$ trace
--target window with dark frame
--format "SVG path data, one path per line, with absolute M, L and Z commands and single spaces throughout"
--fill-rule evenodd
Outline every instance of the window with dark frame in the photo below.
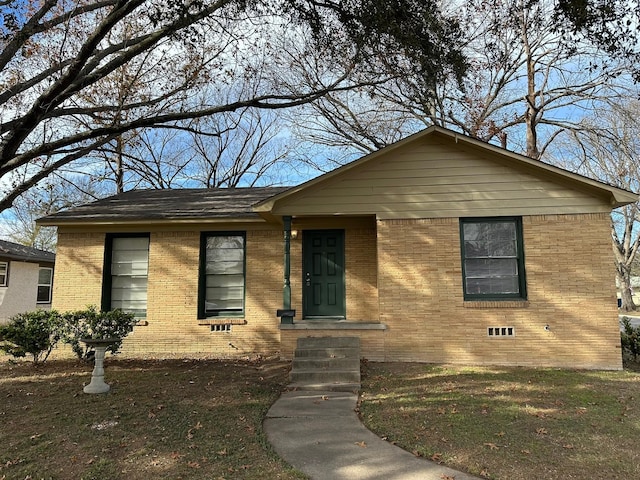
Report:
M 227 316 L 232 317 L 242 317 L 244 313 L 245 281 L 245 234 L 241 232 L 226 232 L 222 233 L 203 233 L 201 240 L 201 256 L 199 302 L 199 318 Z
M 52 287 L 53 273 L 53 269 L 49 267 L 39 267 L 38 283 L 37 288 L 37 303 L 51 303 Z
M 105 257 L 105 276 L 103 286 L 103 310 L 121 309 L 125 312 L 134 314 L 136 318 L 146 318 L 147 310 L 147 290 L 149 246 L 150 240 L 148 234 L 121 235 L 115 234 L 107 237 Z
M 524 253 L 522 235 L 522 222 L 520 217 L 496 217 L 492 218 L 478 218 L 460 219 L 460 226 L 464 296 L 465 300 L 526 299 L 526 287 L 524 263 Z

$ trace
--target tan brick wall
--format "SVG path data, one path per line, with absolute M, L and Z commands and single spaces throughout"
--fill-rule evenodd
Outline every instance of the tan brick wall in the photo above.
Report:
M 59 230 L 54 276 L 52 308 L 61 311 L 82 309 L 89 305 L 95 305 L 100 306 L 101 298 L 103 262 L 105 243 L 105 233 L 67 233 Z
M 459 226 L 458 218 L 377 221 L 377 228 L 345 228 L 347 300 L 347 319 L 354 321 L 382 321 L 389 329 L 357 332 L 362 339 L 363 356 L 373 360 L 383 360 L 602 368 L 621 368 L 608 214 L 592 215 L 551 215 L 524 217 L 523 222 L 528 302 L 464 302 L 462 292 Z M 209 325 L 197 320 L 197 292 L 200 230 L 209 230 L 205 226 L 151 232 L 147 326 L 139 326 L 125 342 L 124 355 L 230 355 L 254 353 L 269 354 L 278 351 L 289 357 L 299 336 L 335 335 L 336 331 L 279 331 L 275 311 L 282 306 L 283 248 L 281 229 L 247 228 L 247 262 L 246 325 L 233 325 L 231 333 L 211 333 Z M 53 307 L 61 310 L 82 308 L 89 304 L 100 304 L 105 233 L 76 233 L 60 231 L 55 278 Z M 298 310 L 297 322 L 302 321 L 302 235 L 291 243 L 292 307 Z M 512 338 L 488 338 L 487 327 L 514 326 L 517 335 Z M 337 333 L 352 336 L 354 330 Z
M 375 229 L 346 229 L 345 234 L 345 271 L 346 293 L 346 318 L 350 321 L 378 321 L 379 314 L 378 307 L 377 268 L 376 235 Z
M 458 219 L 378 221 L 380 319 L 389 326 L 385 342 L 386 360 L 516 365 L 537 365 L 594 368 L 621 368 L 620 350 L 608 214 L 586 215 L 549 215 L 525 217 L 523 223 L 528 302 L 465 302 L 463 298 Z M 512 338 L 488 338 L 487 326 L 513 326 L 517 334 Z
M 189 354 L 220 356 L 256 353 L 271 354 L 279 350 L 280 338 L 276 309 L 282 306 L 282 231 L 248 230 L 246 234 L 246 271 L 245 324 L 233 324 L 231 332 L 211 332 L 210 326 L 197 318 L 200 230 L 150 232 L 147 325 L 137 326 L 132 334 L 125 340 L 122 351 L 125 356 L 151 355 L 168 356 Z M 54 295 L 55 308 L 63 310 L 82 308 L 88 304 L 100 305 L 105 234 L 62 233 L 59 237 L 56 279 L 57 290 Z M 210 323 L 223 323 L 227 321 L 242 323 L 242 319 L 227 319 L 217 318 Z

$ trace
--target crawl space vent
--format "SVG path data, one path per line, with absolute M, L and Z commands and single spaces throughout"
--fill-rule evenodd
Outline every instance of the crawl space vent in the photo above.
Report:
M 487 327 L 487 333 L 489 337 L 511 337 L 515 336 L 515 327 Z
M 231 332 L 232 328 L 232 324 L 213 324 L 215 325 L 211 325 L 211 332 Z

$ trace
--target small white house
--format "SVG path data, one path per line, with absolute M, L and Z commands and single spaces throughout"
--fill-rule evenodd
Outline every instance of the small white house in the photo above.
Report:
M 6 323 L 10 317 L 23 312 L 38 309 L 51 309 L 53 274 L 55 254 L 45 251 L 7 241 L 0 240 L 0 323 Z

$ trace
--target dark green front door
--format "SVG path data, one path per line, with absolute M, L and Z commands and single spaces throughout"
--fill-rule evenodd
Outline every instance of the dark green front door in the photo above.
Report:
M 304 318 L 345 318 L 345 290 L 344 267 L 344 230 L 317 230 L 317 231 L 303 231 L 303 292 Z

